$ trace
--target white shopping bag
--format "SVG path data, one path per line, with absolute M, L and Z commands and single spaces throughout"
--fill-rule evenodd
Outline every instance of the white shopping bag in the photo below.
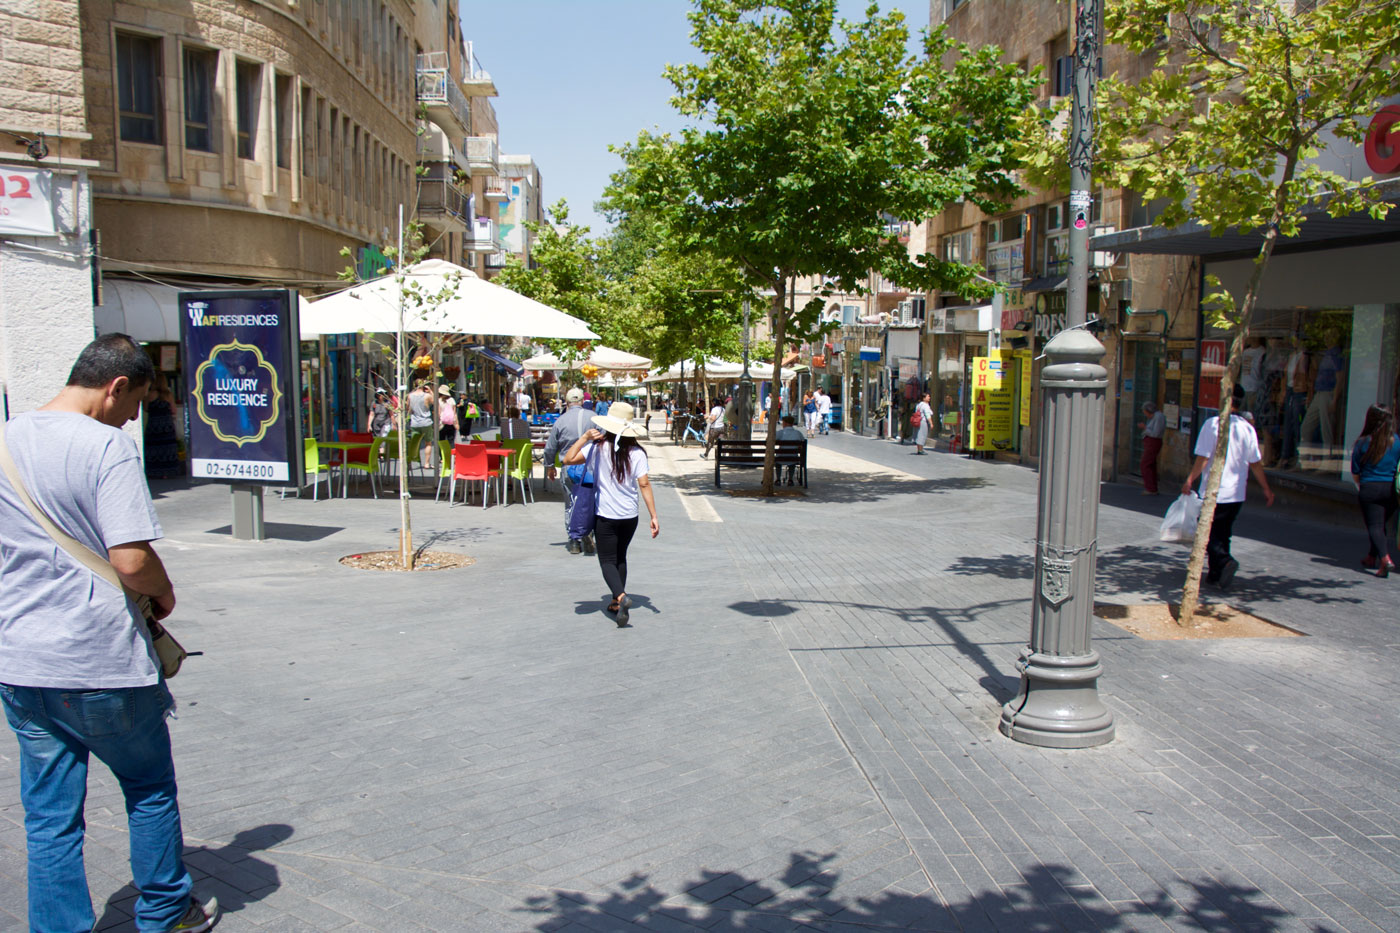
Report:
M 1178 497 L 1169 508 L 1159 530 L 1160 541 L 1189 544 L 1193 542 L 1201 507 L 1202 500 L 1193 494 L 1185 494 Z

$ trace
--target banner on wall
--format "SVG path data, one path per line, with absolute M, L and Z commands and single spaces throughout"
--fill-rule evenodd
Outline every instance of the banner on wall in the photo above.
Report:
M 971 433 L 973 449 L 981 451 L 1006 450 L 1011 448 L 1013 439 L 1014 384 L 1006 376 L 1004 359 L 999 353 L 996 357 L 988 356 L 974 357 L 973 364 Z
M 189 461 L 194 479 L 244 484 L 298 484 L 303 476 L 298 393 L 299 380 L 297 294 L 291 290 L 181 292 L 178 297 L 190 430 Z
M 1029 349 L 1022 349 L 1014 352 L 1014 356 L 1019 361 L 1020 377 L 1019 421 L 1020 427 L 1030 427 L 1031 421 L 1033 355 Z
M 14 234 L 40 236 L 57 236 L 53 206 L 53 173 L 47 170 L 13 166 L 0 166 L 0 234 Z

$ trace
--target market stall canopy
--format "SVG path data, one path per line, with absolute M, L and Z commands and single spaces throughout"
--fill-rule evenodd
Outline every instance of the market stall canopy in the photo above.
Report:
M 405 330 L 415 332 L 474 334 L 486 336 L 532 337 L 576 339 L 598 339 L 584 321 L 485 280 L 469 270 L 444 260 L 428 259 L 407 268 L 405 277 L 428 295 L 437 292 L 455 280 L 455 293 L 436 309 L 426 313 L 414 307 L 411 301 L 406 309 Z M 322 335 L 365 332 L 394 334 L 398 327 L 398 281 L 392 273 L 311 302 L 301 315 L 301 330 L 303 339 Z
M 523 360 L 523 365 L 526 369 L 537 370 L 576 370 L 587 364 L 591 364 L 600 370 L 609 371 L 646 371 L 651 367 L 652 359 L 601 345 L 593 345 L 581 359 L 564 362 L 555 354 L 546 353 Z
M 157 282 L 115 278 L 104 276 L 102 284 L 102 304 L 94 307 L 94 322 L 97 334 L 123 333 L 142 343 L 180 342 L 178 294 L 182 291 L 200 290 L 192 286 L 179 287 Z M 305 315 L 309 304 L 303 296 L 300 301 L 301 315 Z
M 703 366 L 703 377 L 707 382 L 730 381 L 739 379 L 743 372 L 743 364 L 710 357 Z M 697 378 L 697 361 L 688 360 L 673 365 L 667 369 L 654 371 L 644 380 L 649 383 L 678 381 L 683 378 L 688 381 Z M 774 369 L 772 364 L 767 362 L 750 362 L 749 371 L 752 378 L 758 381 L 772 381 Z M 796 376 L 796 370 L 784 367 L 781 371 L 784 383 L 790 381 Z

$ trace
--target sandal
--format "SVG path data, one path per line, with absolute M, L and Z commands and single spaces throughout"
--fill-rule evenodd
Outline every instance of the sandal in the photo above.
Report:
M 606 606 L 606 611 L 610 613 L 617 613 L 620 607 L 618 601 L 613 601 Z

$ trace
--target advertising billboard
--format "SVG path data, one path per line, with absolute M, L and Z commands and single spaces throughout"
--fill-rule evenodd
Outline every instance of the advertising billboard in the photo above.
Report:
M 189 462 L 193 479 L 241 484 L 299 485 L 303 475 L 298 392 L 298 297 L 291 289 L 258 290 L 181 292 L 178 297 L 185 366 L 185 398 L 190 415 Z

